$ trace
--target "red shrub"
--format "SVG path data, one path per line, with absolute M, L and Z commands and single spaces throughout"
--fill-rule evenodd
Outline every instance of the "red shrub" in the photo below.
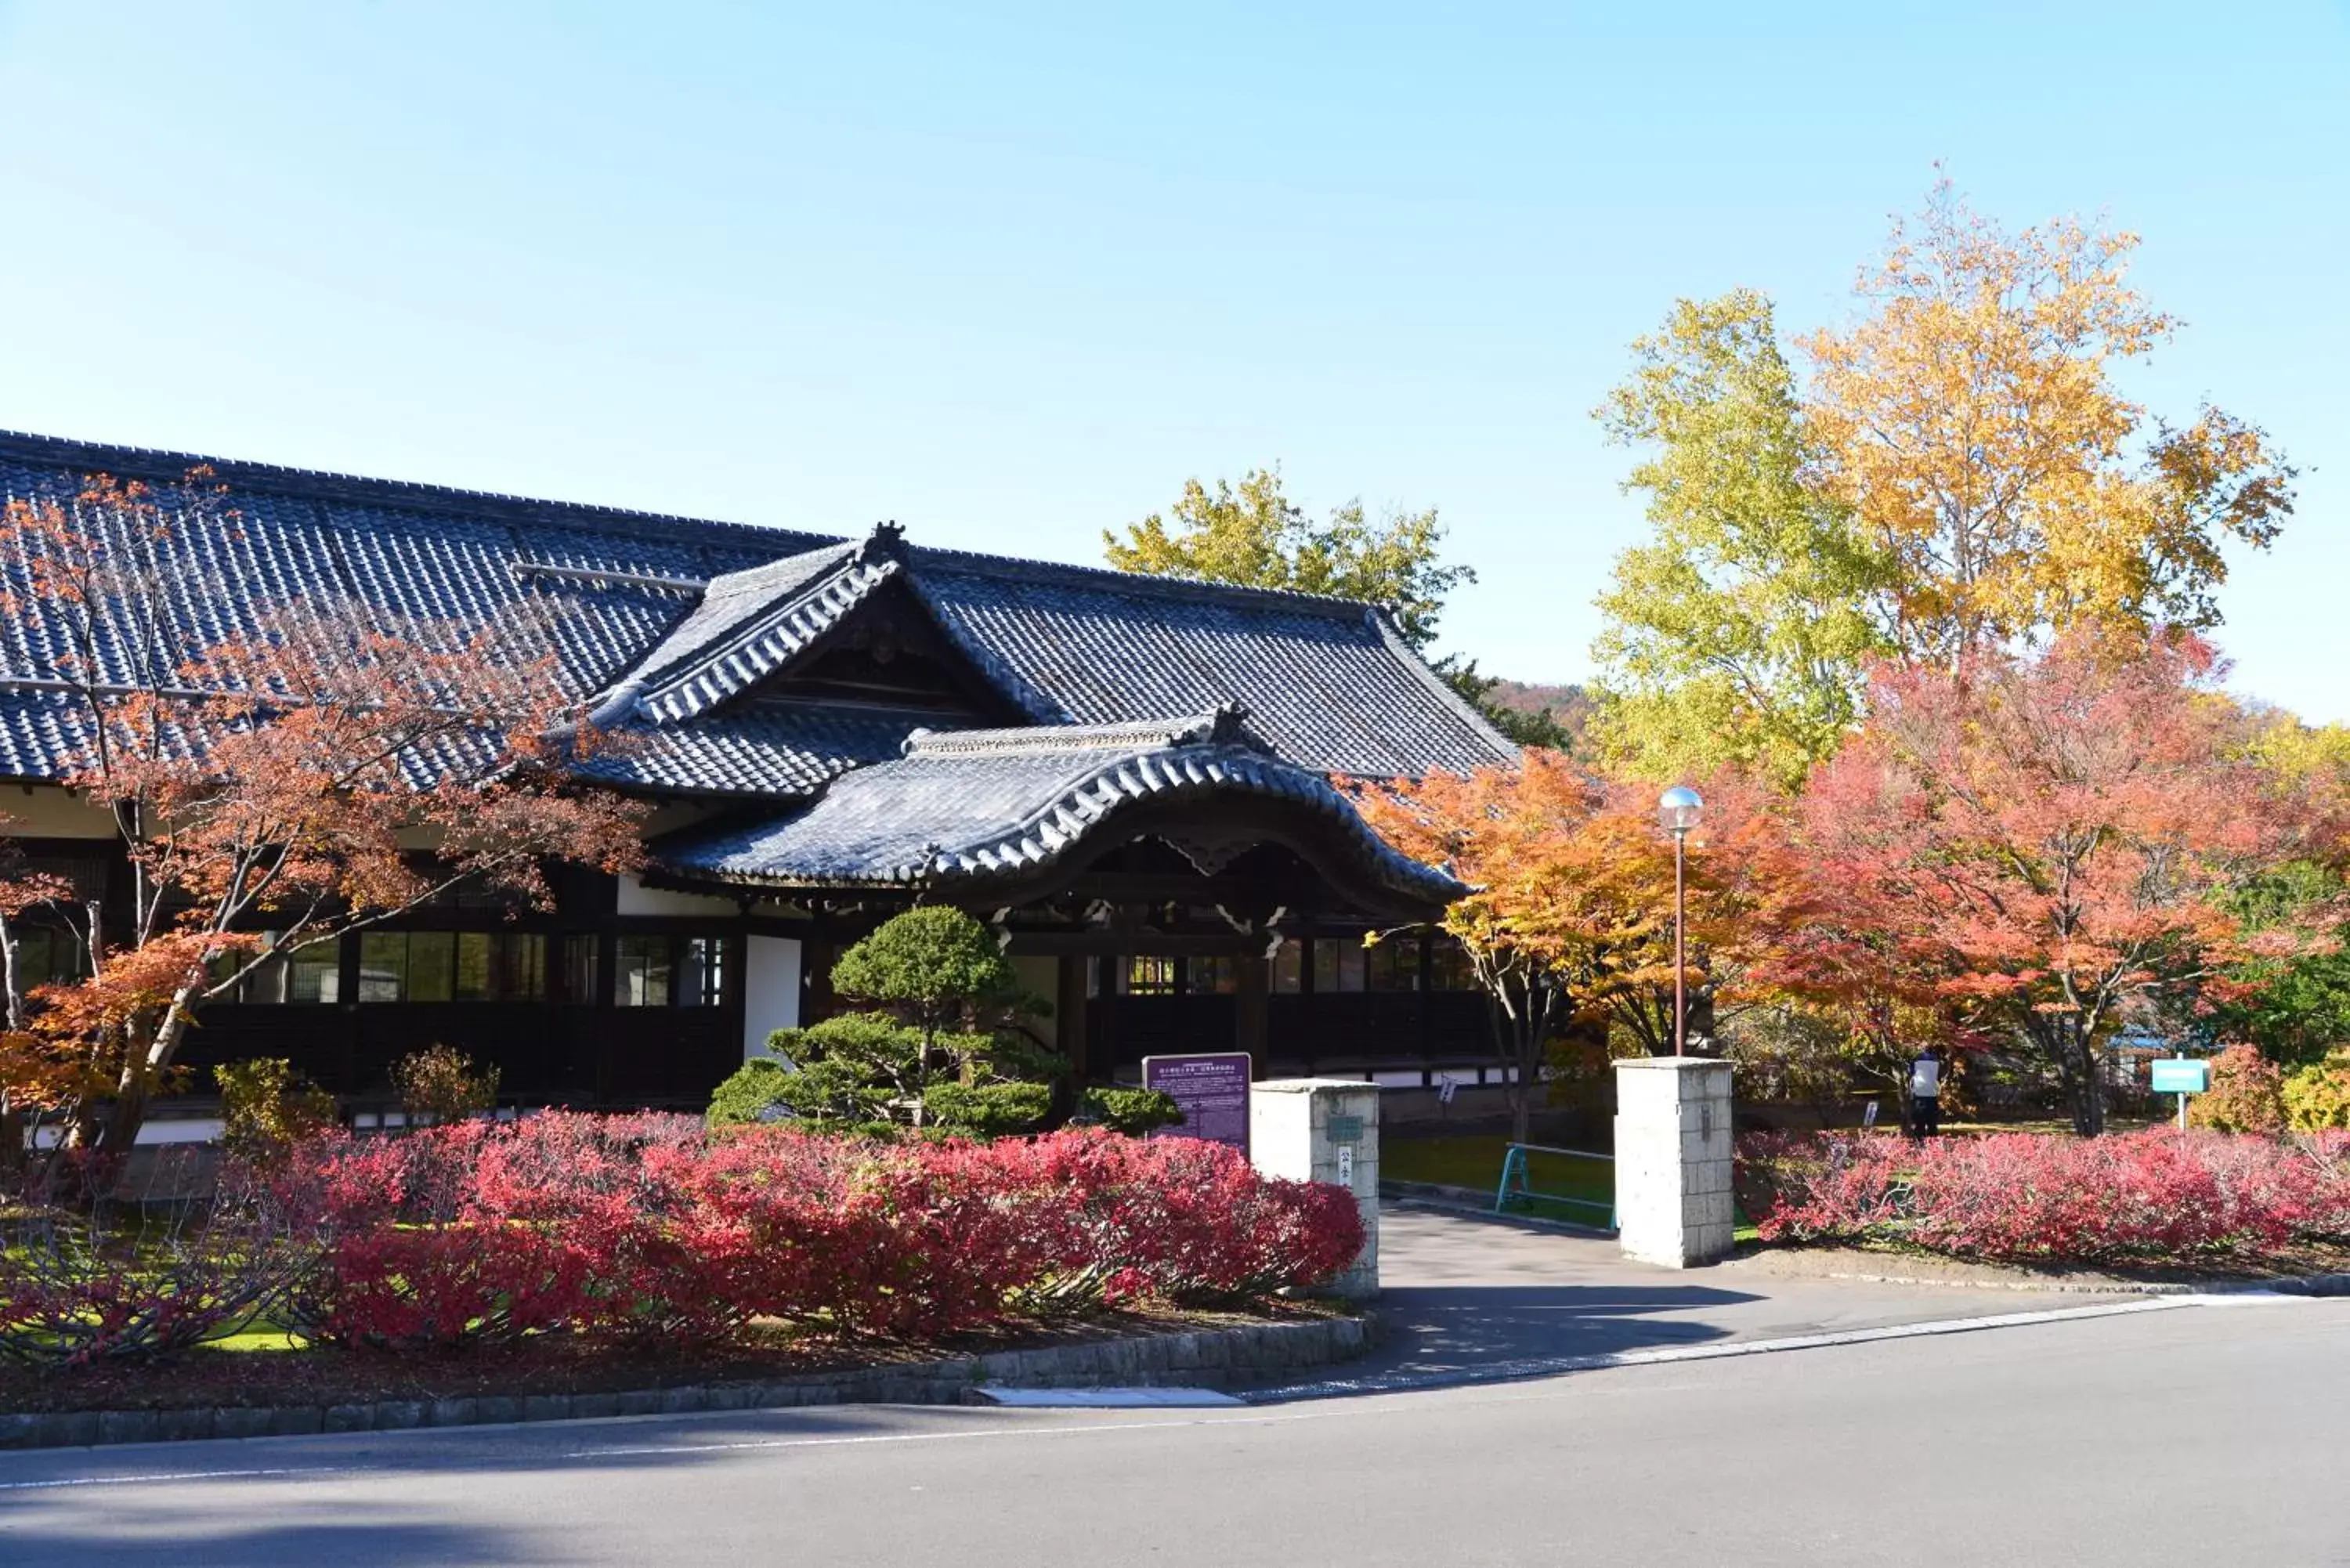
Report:
M 1763 1241 L 1849 1241 L 1898 1231 L 1904 1222 L 1906 1193 L 1901 1173 L 1909 1152 L 1900 1138 L 1893 1134 L 1825 1135 L 1818 1137 L 1773 1131 L 1741 1139 L 1736 1177 L 1741 1202 Z
M 2158 1259 L 2197 1252 L 2258 1253 L 2302 1237 L 2350 1238 L 2350 1144 L 2157 1130 L 2087 1140 L 2019 1134 L 1909 1144 L 1890 1137 L 1796 1138 L 1777 1135 L 1741 1141 L 1741 1189 L 1764 1240 L 1898 1240 L 1959 1256 L 2000 1260 L 2082 1261 Z
M 723 1339 L 756 1315 L 911 1339 L 963 1333 L 1044 1300 L 1150 1294 L 1179 1302 L 1240 1299 L 1329 1279 L 1359 1251 L 1363 1235 L 1352 1198 L 1336 1188 L 1264 1179 L 1232 1151 L 1186 1139 L 1139 1141 L 1096 1130 L 1025 1141 L 889 1144 L 754 1127 L 711 1137 L 686 1118 L 602 1117 L 551 1113 L 504 1126 L 470 1122 L 371 1142 L 329 1140 L 291 1160 L 282 1185 L 333 1235 L 325 1267 L 296 1304 L 309 1331 L 340 1342 L 393 1346 L 491 1339 L 560 1328 L 601 1337 L 681 1342 Z

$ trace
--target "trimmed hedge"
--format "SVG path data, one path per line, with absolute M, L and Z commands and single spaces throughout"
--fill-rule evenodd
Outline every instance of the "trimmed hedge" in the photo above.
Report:
M 1756 1134 L 1739 1140 L 1737 1173 L 1742 1203 L 1764 1241 L 1901 1242 L 1962 1258 L 2043 1262 L 2161 1261 L 2191 1254 L 2253 1256 L 2299 1241 L 2350 1242 L 2350 1134 L 2324 1133 L 2289 1139 L 2156 1129 L 2090 1139 L 2018 1134 L 1911 1142 L 1890 1134 L 1830 1135 Z
M 396 1349 L 509 1338 L 558 1330 L 610 1340 L 724 1341 L 755 1317 L 901 1339 L 939 1338 L 1036 1311 L 1148 1296 L 1177 1303 L 1236 1303 L 1329 1280 L 1359 1252 L 1364 1234 L 1351 1197 L 1337 1187 L 1265 1179 L 1232 1150 L 1187 1138 L 1140 1140 L 1092 1129 L 994 1142 L 858 1139 L 772 1126 L 707 1135 L 692 1118 L 542 1114 L 511 1125 L 474 1123 L 369 1142 L 326 1141 L 307 1147 L 282 1185 L 287 1205 L 312 1212 L 327 1241 L 324 1262 L 292 1304 L 305 1333 L 328 1342 Z

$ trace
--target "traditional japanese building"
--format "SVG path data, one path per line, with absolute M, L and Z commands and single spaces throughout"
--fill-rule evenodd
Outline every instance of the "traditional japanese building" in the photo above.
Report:
M 439 1042 L 499 1064 L 505 1092 L 525 1102 L 694 1106 L 773 1030 L 823 1015 L 831 956 L 910 901 L 951 901 L 994 925 L 1028 983 L 1055 1004 L 1037 1031 L 1097 1081 L 1128 1075 L 1146 1052 L 1246 1048 L 1266 1071 L 1362 1074 L 1400 1085 L 1443 1068 L 1474 1076 L 1493 1054 L 1484 1003 L 1452 950 L 1426 928 L 1459 887 L 1382 844 L 1332 779 L 1399 777 L 1509 761 L 1515 752 L 1403 642 L 1386 615 L 1362 604 L 930 548 L 887 524 L 849 539 L 26 436 L 0 434 L 0 493 L 70 499 L 91 474 L 171 483 L 202 462 L 234 515 L 194 520 L 167 535 L 174 634 L 194 644 L 228 635 L 265 601 L 328 595 L 399 616 L 467 618 L 535 605 L 564 680 L 626 743 L 583 764 L 595 781 L 654 803 L 641 876 L 564 875 L 552 912 L 458 898 L 264 971 L 237 1002 L 207 1007 L 186 1061 L 285 1055 L 345 1096 L 380 1094 L 391 1060 Z M 85 726 L 33 621 L 14 617 L 0 658 L 0 799 L 26 857 L 96 898 L 126 872 L 103 816 L 57 786 Z

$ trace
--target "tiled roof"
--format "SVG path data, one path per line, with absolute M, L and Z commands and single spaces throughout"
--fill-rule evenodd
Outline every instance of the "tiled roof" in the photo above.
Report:
M 862 546 L 842 544 L 718 577 L 708 585 L 698 607 L 624 678 L 606 701 L 658 722 L 681 722 L 739 694 L 808 647 L 899 570 L 897 561 Z
M 198 463 L 210 467 L 234 515 L 172 531 L 159 545 L 172 643 L 187 652 L 253 626 L 257 609 L 273 601 L 346 599 L 395 617 L 525 618 L 544 627 L 567 690 L 584 702 L 601 698 L 599 722 L 649 734 L 603 775 L 649 791 L 799 794 L 873 754 L 895 721 L 782 717 L 754 690 L 892 576 L 907 583 L 956 647 L 1016 706 L 1044 725 L 1120 723 L 1244 701 L 1254 734 L 1283 760 L 1308 772 L 1388 777 L 1509 760 L 1514 751 L 1400 643 L 1384 616 L 1351 602 L 870 542 L 25 436 L 0 434 L 0 495 L 71 498 L 87 474 L 172 483 Z M 0 773 L 21 778 L 55 777 L 72 750 L 70 705 L 21 685 L 56 672 L 63 644 L 56 624 L 21 614 L 0 619 Z M 131 680 L 134 639 L 120 637 L 99 650 L 107 679 Z M 0 591 L 17 586 L 0 560 Z
M 1078 723 L 1111 722 L 1153 713 L 1193 711 L 1236 701 L 1249 707 L 1253 729 L 1284 758 L 1326 773 L 1387 777 L 1512 762 L 1516 752 L 1401 642 L 1383 615 L 1362 605 L 1304 595 L 1239 589 L 1065 566 L 1006 562 L 947 551 L 912 550 L 910 578 L 954 640 L 1042 720 Z
M 1166 722 L 914 735 L 900 760 L 853 770 L 834 780 L 816 802 L 761 825 L 682 839 L 660 849 L 660 862 L 675 871 L 735 883 L 924 888 L 1020 877 L 1047 868 L 1127 807 L 1149 801 L 1186 797 L 1270 797 L 1321 817 L 1347 836 L 1357 858 L 1383 884 L 1404 898 L 1440 905 L 1464 891 L 1451 877 L 1398 854 L 1372 833 L 1325 776 L 1270 756 L 1245 736 L 1234 710 Z
M 909 732 L 925 722 L 925 716 L 899 710 L 834 707 L 816 709 L 754 701 L 678 727 L 639 726 L 621 732 L 613 749 L 594 757 L 579 771 L 612 784 L 671 793 L 803 797 L 849 768 L 898 758 Z

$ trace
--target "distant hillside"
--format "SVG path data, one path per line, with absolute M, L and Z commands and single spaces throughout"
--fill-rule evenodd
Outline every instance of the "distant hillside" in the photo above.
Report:
M 1503 679 L 1496 681 L 1486 692 L 1487 701 L 1532 714 L 1548 709 L 1564 720 L 1569 713 L 1582 714 L 1592 705 L 1582 686 L 1575 684 L 1532 684 Z
M 1489 709 L 1523 715 L 1529 722 L 1523 725 L 1505 725 L 1518 741 L 1575 747 L 1594 703 L 1583 688 L 1575 684 L 1536 684 L 1499 679 L 1482 691 L 1480 701 Z

